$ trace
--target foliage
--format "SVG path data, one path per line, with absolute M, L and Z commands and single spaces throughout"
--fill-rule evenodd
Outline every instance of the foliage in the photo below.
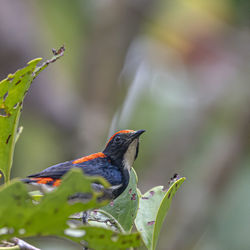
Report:
M 70 223 L 67 217 L 75 213 L 103 206 L 109 201 L 98 202 L 98 198 L 103 194 L 94 192 L 91 187 L 91 183 L 98 180 L 83 176 L 82 171 L 78 169 L 74 169 L 65 176 L 61 185 L 55 190 L 51 192 L 45 193 L 39 203 L 35 202 L 27 191 L 26 185 L 19 181 L 15 180 L 0 190 L 0 200 L 6 202 L 0 204 L 0 214 L 9 216 L 2 216 L 0 223 L 0 239 L 9 239 L 15 237 L 45 236 L 52 235 L 65 237 L 77 242 L 88 241 L 88 246 L 97 249 L 102 249 L 102 247 L 108 245 L 115 249 L 124 248 L 131 246 L 138 246 L 140 243 L 140 235 L 136 233 L 128 235 L 119 233 L 106 229 L 96 227 L 82 226 L 77 229 L 77 224 Z M 74 203 L 69 199 L 77 193 L 81 193 L 88 194 L 86 199 Z M 100 179 L 97 181 L 108 187 L 107 183 Z
M 132 229 L 137 212 L 139 204 L 139 198 L 137 188 L 137 177 L 135 172 L 133 168 L 131 171 L 130 181 L 128 186 L 124 192 L 116 199 L 109 204 L 102 208 L 101 207 L 101 211 L 105 211 L 109 217 L 111 215 L 119 224 L 119 228 L 121 228 L 126 232 L 130 232 Z
M 26 185 L 17 180 L 12 180 L 0 188 L 0 202 L 0 240 L 9 240 L 14 237 L 50 236 L 49 235 L 64 237 L 94 249 L 125 249 L 131 247 L 139 247 L 142 239 L 148 249 L 155 249 L 161 227 L 174 195 L 177 190 L 183 182 L 184 178 L 172 180 L 172 186 L 165 192 L 162 187 L 155 187 L 142 196 L 137 187 L 137 177 L 135 172 L 132 168 L 129 185 L 126 190 L 114 201 L 99 199 L 104 193 L 98 193 L 93 190 L 91 184 L 97 181 L 108 189 L 108 184 L 101 178 L 90 178 L 83 175 L 82 171 L 74 169 L 65 175 L 60 186 L 54 190 L 43 194 L 28 192 Z M 24 68 L 19 70 L 14 74 L 10 74 L 7 78 L 0 82 L 0 127 L 1 131 L 0 138 L 0 168 L 5 178 L 5 182 L 9 179 L 15 143 L 19 135 L 18 124 L 24 98 L 33 80 L 43 69 L 63 55 L 64 51 L 63 47 L 54 53 L 54 57 L 40 66 L 36 65 L 42 60 L 39 58 L 32 61 Z M 75 213 L 90 210 L 93 221 L 87 225 L 74 218 Z M 71 199 L 78 193 L 83 194 L 79 200 Z M 135 223 L 138 232 L 130 233 Z
M 56 52 L 54 52 L 54 57 L 50 60 L 47 61 L 40 66 L 36 66 L 43 58 L 38 58 L 33 60 L 28 63 L 26 67 L 17 71 L 13 74 L 9 74 L 8 77 L 0 82 L 0 146 L 0 169 L 5 177 L 5 181 L 9 180 L 15 144 L 21 131 L 20 127 L 18 130 L 18 123 L 23 104 L 23 100 L 31 84 L 35 77 L 51 63 L 55 62 L 59 58 L 63 55 L 64 51 L 63 47 Z
M 160 231 L 167 212 L 170 206 L 173 197 L 179 188 L 182 184 L 186 178 L 178 178 L 173 181 L 169 189 L 165 191 L 163 186 L 159 186 L 155 187 L 148 191 L 143 195 L 141 196 L 140 200 L 138 213 L 136 218 L 135 223 L 137 229 L 141 234 L 143 241 L 149 250 L 156 249 L 156 245 L 158 240 Z

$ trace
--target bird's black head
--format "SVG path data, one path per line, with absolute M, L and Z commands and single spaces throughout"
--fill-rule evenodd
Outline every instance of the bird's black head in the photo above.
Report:
M 139 146 L 139 137 L 143 132 L 144 134 L 145 130 L 140 130 L 136 131 L 132 130 L 121 130 L 113 135 L 108 142 L 103 152 L 105 155 L 109 156 L 114 165 L 121 166 L 122 166 L 129 169 L 129 171 L 132 166 L 132 165 L 138 154 Z

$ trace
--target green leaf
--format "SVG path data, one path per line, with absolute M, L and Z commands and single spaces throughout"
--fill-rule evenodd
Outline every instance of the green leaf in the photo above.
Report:
M 18 128 L 18 123 L 22 106 L 23 100 L 34 78 L 44 69 L 51 63 L 55 61 L 64 54 L 64 47 L 59 50 L 60 53 L 56 54 L 52 59 L 45 62 L 39 67 L 36 65 L 43 59 L 39 58 L 35 59 L 29 62 L 25 68 L 20 69 L 13 74 L 9 74 L 8 77 L 0 82 L 0 169 L 5 177 L 5 181 L 9 180 L 14 150 L 15 143 L 20 133 L 17 132 Z
M 110 249 L 114 250 L 119 249 L 127 249 L 131 247 L 139 247 L 141 244 L 141 238 L 139 233 L 135 233 L 127 234 L 120 233 L 100 227 L 92 227 L 94 226 L 88 227 L 84 226 L 80 228 L 80 229 L 83 234 L 85 233 L 85 236 L 76 238 L 72 240 L 83 243 L 85 242 L 83 241 L 87 242 L 86 246 L 87 246 L 91 249 L 99 250 Z M 71 239 L 73 238 L 69 237 L 67 238 Z
M 92 190 L 91 185 L 93 181 L 83 175 L 80 169 L 74 169 L 64 177 L 64 180 L 60 186 L 55 190 L 49 193 L 45 193 L 38 204 L 34 203 L 32 198 L 27 191 L 27 185 L 17 180 L 12 181 L 10 185 L 5 185 L 0 191 L 0 200 L 5 202 L 0 202 L 0 213 L 1 217 L 0 222 L 0 228 L 6 228 L 10 229 L 7 234 L 0 234 L 0 239 L 21 236 L 25 237 L 37 235 L 52 235 L 63 231 L 66 227 L 66 221 L 69 216 L 74 213 L 105 205 L 105 203 L 100 203 L 96 201 L 98 194 Z M 69 197 L 79 192 L 89 194 L 90 198 L 86 203 L 79 203 L 72 204 L 68 201 Z M 20 230 L 25 231 L 25 233 L 19 233 Z M 107 186 L 107 182 L 103 185 Z
M 102 210 L 111 215 L 120 225 L 123 229 L 124 231 L 129 232 L 130 232 L 133 226 L 134 222 L 137 212 L 139 204 L 139 200 L 137 192 L 137 177 L 136 173 L 133 168 L 131 171 L 129 184 L 128 186 L 122 194 L 116 199 L 110 203 L 106 206 L 100 209 L 102 212 Z
M 14 74 L 10 74 L 7 78 L 0 82 L 0 140 L 0 169 L 3 173 L 5 180 L 9 180 L 10 172 L 12 161 L 17 130 L 20 113 L 22 107 L 22 103 L 24 96 L 30 85 L 33 79 L 33 72 L 35 71 L 37 63 L 42 59 L 38 58 L 28 63 L 28 65 L 24 68 L 19 70 Z
M 141 234 L 143 241 L 148 249 L 152 250 L 156 249 L 156 246 L 161 228 L 166 215 L 169 209 L 172 199 L 176 192 L 182 184 L 186 178 L 181 178 L 174 181 L 171 185 L 167 192 L 165 191 L 163 186 L 158 186 L 153 188 L 144 194 L 140 199 L 139 204 L 139 208 L 135 223 L 137 229 Z
M 122 242 L 126 241 L 132 244 L 128 246 L 138 246 L 140 242 L 140 235 L 136 234 L 129 235 L 116 233 L 111 230 L 96 227 L 82 226 L 78 229 L 76 224 L 71 228 L 68 219 L 69 216 L 75 213 L 101 207 L 107 204 L 107 200 L 99 202 L 98 198 L 104 194 L 93 191 L 91 184 L 98 181 L 105 187 L 109 186 L 107 182 L 101 178 L 90 178 L 85 177 L 80 169 L 74 169 L 65 175 L 60 186 L 51 192 L 45 194 L 40 198 L 40 202 L 35 201 L 28 192 L 25 184 L 16 180 L 10 182 L 0 189 L 0 239 L 9 239 L 13 237 L 20 237 L 45 236 L 52 235 L 66 237 L 77 242 L 87 241 L 89 246 L 98 246 L 94 249 L 102 249 L 103 245 L 111 244 L 115 249 L 122 248 Z M 83 201 L 77 200 L 73 201 L 68 199 L 78 193 L 84 193 L 86 197 Z M 124 244 L 126 249 L 127 244 Z

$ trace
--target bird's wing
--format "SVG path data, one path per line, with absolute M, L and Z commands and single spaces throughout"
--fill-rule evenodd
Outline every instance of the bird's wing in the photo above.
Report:
M 45 184 L 51 186 L 58 186 L 60 185 L 62 176 L 66 173 L 72 168 L 77 166 L 70 161 L 68 161 L 66 162 L 57 164 L 50 167 L 38 173 L 27 176 L 29 177 L 21 180 L 24 182 L 30 184 Z
M 76 165 L 71 162 L 73 161 L 68 161 L 66 162 L 57 164 L 47 168 L 40 172 L 32 175 L 27 176 L 30 178 L 37 178 L 48 177 L 54 179 L 59 179 L 67 172 L 72 168 L 74 167 L 78 167 Z
M 111 185 L 120 185 L 122 181 L 122 176 L 121 172 L 117 167 L 110 165 L 110 164 L 107 158 L 96 158 L 91 160 L 78 163 L 73 163 L 76 161 L 69 161 L 57 164 L 47 168 L 40 172 L 35 174 L 30 175 L 25 179 L 22 180 L 27 183 L 33 183 L 46 184 L 56 186 L 60 184 L 60 180 L 64 174 L 65 174 L 71 169 L 76 167 L 81 169 L 86 175 L 91 176 L 101 176 L 107 180 Z

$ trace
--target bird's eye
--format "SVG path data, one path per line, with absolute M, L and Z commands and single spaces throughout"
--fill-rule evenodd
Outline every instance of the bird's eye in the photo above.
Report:
M 121 137 L 120 136 L 116 136 L 114 140 L 116 144 L 117 143 L 120 143 L 121 141 Z

